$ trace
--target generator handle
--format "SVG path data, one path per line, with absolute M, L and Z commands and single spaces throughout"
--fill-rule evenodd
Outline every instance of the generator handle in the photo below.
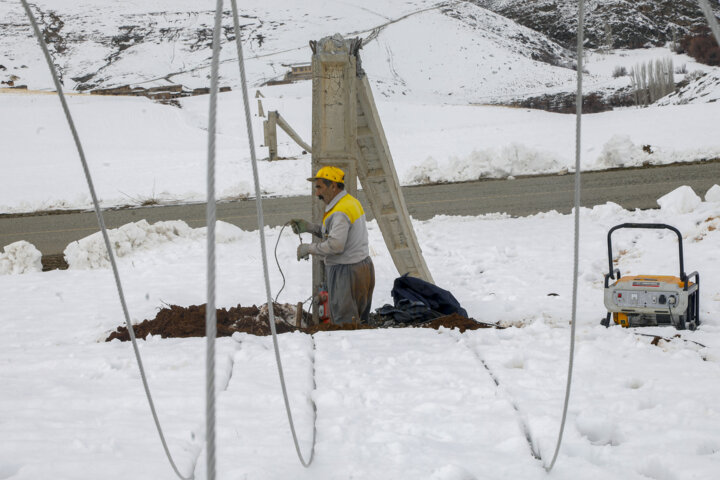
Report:
M 680 231 L 676 228 L 667 224 L 653 223 L 624 223 L 612 227 L 608 232 L 607 237 L 608 251 L 609 273 L 608 275 L 612 278 L 613 274 L 612 249 L 611 236 L 614 231 L 623 228 L 656 229 L 668 229 L 676 233 L 678 240 L 679 256 L 680 278 L 685 284 L 687 288 L 687 277 L 684 271 L 684 264 L 682 238 Z
M 609 284 L 609 280 L 610 278 L 614 278 L 618 279 L 622 276 L 619 269 L 615 269 L 614 272 L 606 274 L 604 276 L 604 284 L 605 288 L 608 288 Z M 615 274 L 615 277 L 613 277 L 613 273 Z
M 699 304 L 700 300 L 699 289 L 700 279 L 699 274 L 696 270 L 687 276 L 687 280 L 684 285 L 684 289 L 687 290 L 690 278 L 695 277 L 697 288 L 695 296 L 694 308 L 695 314 L 695 320 L 698 325 L 700 321 L 699 313 L 700 315 L 700 308 Z

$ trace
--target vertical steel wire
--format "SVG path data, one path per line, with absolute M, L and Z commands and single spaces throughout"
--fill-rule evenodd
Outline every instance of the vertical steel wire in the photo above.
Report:
M 717 43 L 720 45 L 720 27 L 718 23 L 717 19 L 708 1 L 706 0 L 698 0 L 700 7 L 704 14 L 708 22 L 710 28 L 713 33 Z
M 252 163 L 256 200 L 257 215 L 262 257 L 265 286 L 268 307 L 269 321 L 273 342 L 276 361 L 287 416 L 296 452 L 301 464 L 306 468 L 310 466 L 314 458 L 316 438 L 316 424 L 317 412 L 316 405 L 312 401 L 313 411 L 313 426 L 312 445 L 309 459 L 306 461 L 301 453 L 288 398 L 287 391 L 279 349 L 276 330 L 272 296 L 270 286 L 264 229 L 265 227 L 262 206 L 262 199 L 260 186 L 248 95 L 247 90 L 247 85 L 236 0 L 231 0 L 235 38 L 241 79 L 248 138 Z
M 561 423 L 559 429 L 556 446 L 550 465 L 545 467 L 546 472 L 550 472 L 554 466 L 561 447 L 571 390 L 574 359 L 575 337 L 577 318 L 577 301 L 578 279 L 580 220 L 581 168 L 581 135 L 582 113 L 582 86 L 584 43 L 584 0 L 579 0 L 578 11 L 577 54 L 577 83 L 576 106 L 576 138 L 574 192 L 574 248 L 571 328 L 567 380 Z
M 208 126 L 207 183 L 207 201 L 206 212 L 207 234 L 207 274 L 206 333 L 206 474 L 207 480 L 215 480 L 216 472 L 216 452 L 215 447 L 216 435 L 215 428 L 216 424 L 215 399 L 215 345 L 217 325 L 215 300 L 216 286 L 215 228 L 216 220 L 215 176 L 217 97 L 219 78 L 219 55 L 220 51 L 223 1 L 217 0 L 214 23 L 211 68 L 211 79 Z
M 131 322 L 114 254 L 94 186 L 82 144 L 71 114 L 51 56 L 32 12 L 26 0 L 21 0 L 21 2 L 45 57 L 68 124 L 78 152 L 91 197 L 94 209 L 102 235 L 112 269 L 125 321 L 138 365 L 144 389 L 157 431 L 167 458 L 176 475 L 183 480 L 193 480 L 193 475 L 186 477 L 180 473 L 170 453 L 154 404 L 136 339 L 133 326 Z

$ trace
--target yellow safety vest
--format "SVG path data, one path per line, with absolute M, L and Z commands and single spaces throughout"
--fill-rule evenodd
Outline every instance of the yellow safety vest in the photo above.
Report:
M 364 215 L 364 211 L 359 201 L 347 193 L 339 200 L 333 208 L 324 214 L 323 221 L 323 226 L 325 226 L 325 219 L 335 212 L 341 212 L 346 214 L 352 224 L 359 218 Z

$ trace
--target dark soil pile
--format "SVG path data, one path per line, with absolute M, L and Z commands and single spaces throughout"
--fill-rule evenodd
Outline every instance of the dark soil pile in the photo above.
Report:
M 206 328 L 205 324 L 206 305 L 195 306 L 183 307 L 174 305 L 161 309 L 153 320 L 145 320 L 139 324 L 133 326 L 136 338 L 146 338 L 148 334 L 159 335 L 163 338 L 173 338 L 200 337 L 205 336 Z M 266 304 L 261 309 L 254 305 L 250 307 L 243 307 L 239 305 L 228 310 L 223 308 L 216 311 L 218 337 L 230 336 L 235 332 L 244 332 L 262 336 L 271 334 L 268 319 L 268 313 Z M 289 323 L 294 322 L 295 308 L 289 305 L 273 304 L 276 318 L 276 332 L 281 333 L 298 330 Z M 110 341 L 116 338 L 122 341 L 130 341 L 129 333 L 126 326 L 121 326 L 105 340 Z
M 149 334 L 169 338 L 204 337 L 206 329 L 205 324 L 206 305 L 183 307 L 172 305 L 160 310 L 154 319 L 144 321 L 134 327 L 135 337 L 145 339 Z M 267 305 L 247 307 L 238 306 L 228 309 L 217 309 L 217 337 L 231 336 L 234 332 L 242 332 L 260 336 L 270 335 Z M 312 334 L 322 331 L 376 329 L 381 327 L 361 323 L 344 325 L 324 324 L 298 328 L 295 325 L 296 306 L 273 303 L 273 309 L 276 320 L 276 333 L 283 333 L 297 331 Z M 503 328 L 496 325 L 484 323 L 456 314 L 451 314 L 417 326 L 438 329 L 439 327 L 458 328 L 461 332 L 483 328 Z M 121 326 L 107 337 L 106 341 L 117 339 L 123 341 L 130 341 L 129 333 L 126 326 Z M 304 325 L 312 318 L 309 312 L 301 311 Z

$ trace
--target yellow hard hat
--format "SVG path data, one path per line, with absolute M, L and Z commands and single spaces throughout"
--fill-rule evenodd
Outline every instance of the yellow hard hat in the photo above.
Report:
M 340 169 L 336 167 L 330 166 L 320 168 L 315 176 L 307 179 L 309 181 L 314 181 L 318 179 L 326 179 L 338 183 L 344 183 L 344 179 L 345 173 Z

